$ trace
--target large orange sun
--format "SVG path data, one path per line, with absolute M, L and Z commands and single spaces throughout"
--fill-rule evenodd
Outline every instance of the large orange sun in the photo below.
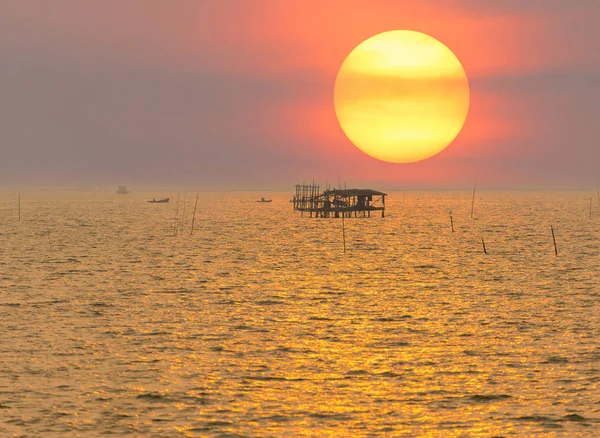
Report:
M 402 163 L 416 162 L 434 156 L 446 148 L 456 137 L 462 129 L 468 113 L 470 92 L 467 76 L 459 60 L 449 48 L 434 38 L 422 33 L 406 30 L 396 30 L 378 34 L 359 44 L 346 58 L 337 75 L 334 92 L 334 103 L 337 117 L 342 129 L 353 144 L 368 155 L 387 162 Z

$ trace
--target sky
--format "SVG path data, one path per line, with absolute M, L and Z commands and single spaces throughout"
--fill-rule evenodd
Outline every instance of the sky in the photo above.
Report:
M 79 0 L 2 0 L 0 10 L 0 186 L 18 187 L 28 185 L 164 186 L 197 189 L 286 189 L 301 181 L 346 181 L 350 186 L 380 188 L 462 188 L 477 184 L 499 188 L 542 187 L 554 188 L 593 187 L 600 178 L 600 2 L 593 0 L 455 0 L 451 1 L 405 0 L 106 0 L 86 3 Z M 450 147 L 428 160 L 409 164 L 386 163 L 365 155 L 346 138 L 337 121 L 333 104 L 333 89 L 337 73 L 347 55 L 361 42 L 377 33 L 398 29 L 415 30 L 433 36 L 451 49 L 462 63 L 470 83 L 470 107 L 465 126 Z

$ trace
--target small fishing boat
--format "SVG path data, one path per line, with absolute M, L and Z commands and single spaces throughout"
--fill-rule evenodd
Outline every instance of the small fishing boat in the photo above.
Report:
M 255 201 L 258 202 L 263 203 L 272 202 L 272 200 L 270 199 L 266 199 L 263 197 L 260 198 L 262 199 Z
M 170 199 L 171 198 L 167 198 L 156 200 L 154 197 L 153 200 L 146 201 L 149 203 L 168 203 Z

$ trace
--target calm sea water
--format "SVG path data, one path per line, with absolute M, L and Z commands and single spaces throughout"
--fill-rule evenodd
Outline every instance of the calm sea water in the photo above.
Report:
M 22 219 L 17 222 L 17 193 L 3 192 L 0 196 L 0 436 L 96 436 L 104 434 L 148 436 L 452 436 L 598 436 L 600 432 L 600 208 L 594 193 L 480 193 L 476 197 L 474 218 L 470 219 L 471 193 L 390 193 L 386 218 L 345 219 L 347 252 L 343 254 L 342 220 L 300 218 L 288 201 L 292 193 L 200 193 L 193 236 L 189 234 L 196 193 L 187 192 L 182 232 L 175 236 L 176 212 L 181 220 L 183 203 L 176 205 L 176 193 L 22 193 Z M 172 196 L 169 204 L 146 204 L 153 197 Z M 253 202 L 262 195 L 274 198 L 270 205 Z M 558 256 L 554 254 L 551 225 L 555 231 Z M 448 211 L 452 211 L 455 230 L 452 234 Z M 593 195 L 593 213 L 589 220 L 589 201 Z M 483 254 L 482 237 L 489 254 Z

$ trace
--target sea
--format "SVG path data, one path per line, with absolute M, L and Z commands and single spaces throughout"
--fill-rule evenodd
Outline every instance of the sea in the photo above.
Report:
M 385 218 L 312 218 L 293 211 L 290 192 L 258 192 L 154 191 L 118 195 L 111 191 L 2 191 L 0 197 L 0 437 L 134 436 L 147 437 L 423 437 L 600 436 L 600 204 L 595 192 L 476 192 L 389 192 Z M 170 197 L 170 203 L 152 204 L 147 199 Z M 272 203 L 256 203 L 263 196 Z

